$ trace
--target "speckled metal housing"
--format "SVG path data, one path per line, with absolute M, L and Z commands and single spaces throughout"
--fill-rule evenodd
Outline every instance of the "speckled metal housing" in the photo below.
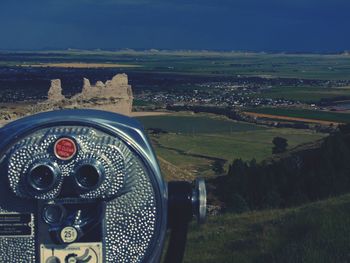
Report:
M 35 218 L 36 214 L 36 201 L 41 200 L 51 200 L 59 197 L 64 180 L 72 176 L 77 165 L 91 161 L 100 165 L 104 175 L 104 181 L 95 189 L 81 193 L 77 198 L 91 200 L 106 200 L 106 205 L 104 229 L 104 254 L 105 262 L 158 262 L 160 257 L 166 229 L 167 216 L 167 190 L 160 173 L 159 167 L 152 149 L 139 123 L 131 118 L 107 112 L 91 110 L 64 110 L 39 114 L 16 121 L 0 129 L 0 213 L 31 213 Z M 36 251 L 35 236 L 30 237 L 0 237 L 0 262 L 23 262 L 23 254 L 27 262 L 37 262 L 38 256 Z M 51 162 L 60 171 L 58 181 L 54 188 L 48 192 L 42 193 L 33 193 L 27 187 L 23 177 L 32 166 L 42 162 Z M 63 136 L 71 137 L 77 144 L 78 150 L 74 158 L 67 161 L 59 160 L 54 156 L 52 146 L 56 140 Z M 12 253 L 5 252 L 14 250 Z

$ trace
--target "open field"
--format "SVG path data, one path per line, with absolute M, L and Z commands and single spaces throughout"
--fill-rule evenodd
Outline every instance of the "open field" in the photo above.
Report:
M 246 111 L 249 112 L 261 114 L 266 114 L 274 116 L 280 116 L 292 118 L 300 118 L 305 119 L 325 121 L 329 122 L 348 123 L 350 122 L 350 114 L 346 113 L 339 113 L 327 111 L 307 110 L 301 109 L 297 109 L 277 108 L 259 108 L 255 109 L 250 109 Z
M 316 134 L 316 133 L 304 130 L 282 129 L 270 129 L 262 131 L 260 130 L 254 131 L 236 132 L 232 134 L 219 134 L 215 133 L 192 136 L 190 135 L 164 135 L 159 139 L 159 143 L 163 146 L 180 150 L 188 154 L 197 154 L 230 160 L 241 158 L 245 160 L 249 160 L 254 158 L 260 161 L 270 156 L 271 156 L 272 143 L 272 139 L 277 136 L 281 136 L 288 139 L 289 148 L 292 148 L 298 145 L 322 138 L 322 134 Z
M 264 91 L 260 93 L 254 94 L 253 96 L 261 98 L 281 99 L 285 99 L 303 102 L 308 103 L 317 103 L 326 98 L 333 99 L 343 97 L 350 97 L 350 87 L 328 87 L 306 86 L 297 86 L 299 87 L 291 86 L 283 86 L 279 87 L 273 87 Z
M 167 112 L 161 112 L 153 111 L 151 112 L 141 111 L 139 112 L 133 112 L 131 113 L 131 117 L 140 117 L 157 116 L 161 116 L 171 114 Z
M 18 66 L 31 67 L 43 67 L 62 68 L 110 68 L 128 68 L 139 67 L 139 65 L 124 64 L 108 63 L 47 63 L 43 64 L 23 64 Z
M 159 116 L 141 118 L 142 123 L 146 128 L 160 128 L 166 132 L 183 134 L 192 135 L 207 133 L 219 133 L 255 130 L 261 130 L 265 129 L 264 127 L 253 125 L 255 124 L 243 123 L 235 122 L 226 118 L 221 117 L 213 115 L 207 115 L 203 114 L 193 115 L 186 114 L 174 115 L 168 116 Z
M 146 117 L 137 118 L 148 128 L 159 128 L 169 132 L 164 134 L 152 135 L 151 137 L 156 153 L 164 160 L 170 163 L 181 171 L 193 177 L 200 176 L 210 177 L 215 175 L 212 165 L 215 160 L 226 163 L 225 168 L 232 161 L 237 158 L 248 160 L 255 158 L 258 162 L 272 155 L 272 139 L 277 136 L 281 136 L 288 139 L 289 149 L 298 145 L 320 139 L 325 135 L 306 130 L 267 128 L 250 124 L 236 122 L 220 117 L 216 117 L 212 115 L 198 114 L 200 115 L 173 115 Z M 166 174 L 166 178 L 173 178 L 173 174 Z
M 90 51 L 71 50 L 67 51 L 23 52 L 0 52 L 0 95 L 3 102 L 31 99 L 41 99 L 46 96 L 50 79 L 61 78 L 63 85 L 63 92 L 70 97 L 80 91 L 83 76 L 94 82 L 98 80 L 106 81 L 117 73 L 127 73 L 136 94 L 144 92 L 165 92 L 178 95 L 188 94 L 199 89 L 216 94 L 215 83 L 221 83 L 223 87 L 232 85 L 256 87 L 265 87 L 264 92 L 250 93 L 252 97 L 256 96 L 260 98 L 282 98 L 307 102 L 318 102 L 323 99 L 350 98 L 348 86 L 350 79 L 350 56 L 343 55 L 291 54 L 274 54 L 231 52 L 154 51 Z M 143 104 L 142 100 L 134 101 Z M 146 101 L 152 103 L 157 104 L 153 101 Z
M 17 53 L 3 52 L 0 53 L 0 65 L 9 66 L 42 63 L 104 63 L 107 61 L 111 63 L 137 65 L 142 66 L 142 71 L 165 72 L 191 74 L 215 75 L 230 76 L 234 75 L 269 78 L 293 78 L 316 79 L 350 79 L 350 56 L 342 55 L 295 54 L 275 54 L 253 53 L 231 52 L 218 52 L 166 51 L 121 51 L 117 52 L 103 51 L 84 51 L 76 50 L 74 51 L 58 51 L 32 52 L 15 52 Z
M 273 262 L 294 263 L 324 263 L 349 262 L 350 240 L 350 195 L 345 195 L 339 197 L 306 205 L 301 207 L 282 210 L 267 210 L 259 212 L 249 212 L 238 215 L 229 213 L 224 215 L 210 218 L 206 224 L 199 227 L 192 224 L 189 236 L 184 262 L 193 263 L 212 263 L 219 262 L 242 263 L 269 263 Z
M 258 113 L 248 112 L 244 112 L 244 114 L 254 117 L 261 118 L 273 119 L 277 120 L 294 121 L 299 122 L 314 123 L 326 125 L 333 125 L 331 124 L 338 125 L 342 123 L 331 121 L 326 121 L 314 119 L 309 119 L 297 117 L 282 116 L 269 114 Z

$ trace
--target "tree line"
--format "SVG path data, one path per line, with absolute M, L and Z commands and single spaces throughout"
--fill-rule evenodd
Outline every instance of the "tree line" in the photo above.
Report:
M 217 190 L 215 194 L 225 205 L 227 210 L 238 212 L 268 208 L 281 208 L 299 205 L 308 202 L 326 198 L 350 192 L 350 125 L 345 125 L 340 127 L 338 131 L 330 135 L 324 139 L 306 147 L 306 146 L 294 151 L 278 154 L 272 158 L 259 163 L 254 160 L 246 161 L 239 159 L 234 160 L 230 166 L 227 175 L 215 179 L 211 182 Z M 276 153 L 282 152 L 277 149 L 273 149 Z M 285 143 L 279 139 L 281 144 Z

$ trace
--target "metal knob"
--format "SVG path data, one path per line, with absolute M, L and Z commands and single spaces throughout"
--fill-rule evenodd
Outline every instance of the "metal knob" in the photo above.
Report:
M 206 207 L 207 203 L 205 181 L 202 179 L 196 179 L 193 183 L 178 181 L 168 183 L 168 226 L 171 228 L 177 225 L 181 224 L 185 224 L 189 222 L 194 216 L 197 218 L 198 223 L 204 223 L 206 216 Z
M 205 180 L 201 178 L 197 178 L 199 179 L 196 179 L 194 183 L 195 183 L 193 190 L 192 197 L 192 201 L 193 213 L 197 218 L 198 223 L 200 224 L 204 223 L 206 218 L 207 202 L 207 196 L 206 189 Z

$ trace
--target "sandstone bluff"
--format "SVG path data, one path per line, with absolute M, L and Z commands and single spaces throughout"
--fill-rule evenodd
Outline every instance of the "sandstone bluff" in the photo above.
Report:
M 18 102 L 15 105 L 11 104 L 0 105 L 1 109 L 0 114 L 0 127 L 9 122 L 24 116 L 46 111 L 62 109 L 99 109 L 118 113 L 130 116 L 132 112 L 133 98 L 132 89 L 128 82 L 128 76 L 125 74 L 117 74 L 112 79 L 105 82 L 97 81 L 93 86 L 88 79 L 84 78 L 81 92 L 70 98 L 66 98 L 62 93 L 61 79 L 57 79 L 51 80 L 51 85 L 47 94 L 47 99 L 43 101 Z
M 130 115 L 132 111 L 133 98 L 132 89 L 128 82 L 128 76 L 125 74 L 117 74 L 111 80 L 107 80 L 104 84 L 102 81 L 97 81 L 93 86 L 88 79 L 84 78 L 83 85 L 81 93 L 77 94 L 70 98 L 66 98 L 62 93 L 61 81 L 59 79 L 51 80 L 51 85 L 48 94 L 48 99 L 44 102 L 38 105 L 41 109 L 36 110 L 39 111 L 61 108 L 88 108 L 105 110 L 120 113 L 126 115 Z

